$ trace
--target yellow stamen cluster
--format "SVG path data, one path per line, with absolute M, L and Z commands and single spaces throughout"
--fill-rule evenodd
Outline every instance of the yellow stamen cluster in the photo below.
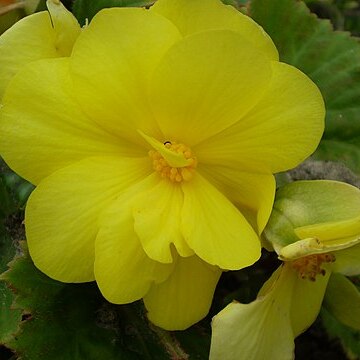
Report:
M 324 254 L 316 254 L 310 255 L 297 259 L 292 262 L 292 268 L 298 272 L 300 279 L 307 279 L 311 281 L 316 281 L 316 276 L 320 274 L 324 276 L 327 271 L 321 267 L 323 263 L 331 263 L 336 260 L 335 255 L 331 253 Z
M 183 155 L 185 159 L 191 160 L 189 165 L 185 167 L 171 167 L 164 158 L 158 151 L 152 150 L 149 151 L 149 155 L 153 162 L 153 166 L 154 170 L 158 172 L 163 178 L 168 178 L 170 181 L 179 183 L 183 181 L 189 181 L 193 177 L 194 171 L 197 165 L 197 159 L 193 154 L 190 148 L 183 144 L 174 142 L 167 141 L 163 144 L 166 148 Z

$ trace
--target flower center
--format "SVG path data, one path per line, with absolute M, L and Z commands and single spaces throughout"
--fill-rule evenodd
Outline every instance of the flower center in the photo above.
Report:
M 335 255 L 331 253 L 326 253 L 324 254 L 314 254 L 303 257 L 292 261 L 292 268 L 297 271 L 301 279 L 307 279 L 311 281 L 316 281 L 316 276 L 320 274 L 324 276 L 327 271 L 321 267 L 323 263 L 331 263 L 336 260 Z
M 193 176 L 195 169 L 197 165 L 197 159 L 193 154 L 190 148 L 183 144 L 175 142 L 166 141 L 163 145 L 165 149 L 172 151 L 177 154 L 182 155 L 183 158 L 186 159 L 187 165 L 180 167 L 176 167 L 169 165 L 168 161 L 164 158 L 160 152 L 155 150 L 150 150 L 149 155 L 153 162 L 153 166 L 154 170 L 158 172 L 163 178 L 168 178 L 170 181 L 179 183 L 183 181 L 189 181 Z

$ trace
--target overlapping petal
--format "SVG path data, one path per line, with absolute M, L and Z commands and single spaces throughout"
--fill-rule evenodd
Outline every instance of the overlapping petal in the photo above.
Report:
M 211 30 L 230 30 L 238 32 L 250 41 L 271 59 L 278 60 L 278 53 L 276 48 L 269 36 L 264 31 L 264 30 L 249 17 L 244 15 L 231 6 L 225 6 L 220 0 L 198 0 L 194 1 L 182 0 L 173 0 L 169 1 L 163 0 L 158 0 L 151 9 L 167 18 L 177 26 L 183 36 L 187 36 L 199 32 Z
M 236 122 L 252 107 L 257 103 L 266 89 L 271 76 L 271 62 L 258 51 L 246 38 L 235 32 L 222 30 L 198 33 L 185 38 L 169 49 L 156 69 L 150 83 L 149 97 L 154 115 L 166 139 L 180 141 L 188 146 L 192 146 L 228 127 Z
M 269 87 L 264 95 L 252 109 L 235 124 L 194 148 L 200 162 L 211 164 L 220 164 L 231 167 L 239 167 L 259 172 L 277 172 L 286 170 L 297 165 L 314 151 L 320 140 L 324 127 L 324 105 L 320 92 L 313 82 L 297 69 L 284 63 L 272 62 L 272 79 Z
M 85 112 L 93 119 L 113 133 L 136 142 L 144 142 L 136 130 L 140 129 L 145 133 L 154 137 L 161 137 L 147 102 L 148 80 L 152 76 L 153 70 L 169 47 L 181 38 L 177 29 L 170 21 L 155 13 L 138 8 L 115 8 L 103 10 L 96 15 L 87 29 L 78 39 L 74 47 L 71 59 L 71 75 L 74 82 L 74 90 Z
M 237 169 L 221 166 L 211 165 L 199 165 L 199 171 L 236 205 L 258 232 L 260 234 L 263 230 L 269 218 L 273 205 L 275 193 L 275 179 L 271 174 L 249 173 L 240 171 Z
M 248 304 L 244 304 L 233 302 L 213 318 L 212 329 L 212 340 L 210 352 L 210 360 L 230 360 L 239 359 L 256 360 L 260 359 L 277 360 L 287 360 L 293 358 L 294 344 L 290 316 L 291 297 L 294 280 L 291 273 L 279 269 L 272 277 L 266 286 L 267 290 L 256 300 Z
M 20 175 L 35 184 L 56 170 L 82 159 L 91 156 L 114 155 L 143 156 L 146 152 L 135 146 L 115 137 L 102 129 L 82 112 L 73 97 L 72 92 L 71 80 L 68 73 L 68 59 L 43 60 L 30 64 L 14 78 L 4 98 L 4 104 L 0 111 L 1 116 L 0 123 L 0 152 L 5 161 Z
M 220 268 L 208 265 L 196 256 L 184 258 L 179 257 L 174 270 L 170 277 L 164 282 L 153 286 L 144 298 L 144 302 L 147 309 L 149 319 L 155 324 L 167 330 L 180 330 L 185 329 L 203 318 L 208 313 L 215 288 L 221 274 Z
M 224 269 L 239 269 L 253 264 L 260 256 L 260 242 L 258 237 L 254 230 L 235 206 L 218 190 L 199 174 L 196 174 L 190 182 L 181 184 L 184 195 L 184 203 L 181 216 L 181 227 L 182 233 L 189 247 L 192 248 L 199 257 L 210 264 L 219 266 Z
M 154 260 L 164 263 L 169 263 L 173 262 L 171 251 L 171 245 L 173 243 L 177 251 L 181 256 L 189 256 L 195 253 L 190 249 L 184 240 L 180 230 L 181 215 L 181 211 L 183 203 L 183 196 L 181 188 L 168 181 L 165 181 L 159 177 L 158 183 L 150 189 L 139 194 L 132 203 L 134 222 L 134 229 L 140 240 L 143 248 L 149 257 Z
M 54 279 L 66 282 L 81 282 L 94 280 L 94 242 L 99 229 L 98 218 L 100 213 L 123 189 L 147 175 L 149 171 L 147 159 L 120 159 L 116 157 L 87 158 L 81 161 L 57 171 L 42 181 L 31 195 L 27 205 L 25 218 L 27 239 L 31 257 L 38 268 Z
M 102 214 L 100 222 L 100 229 L 96 239 L 95 250 L 95 277 L 98 285 L 105 298 L 114 303 L 120 304 L 127 303 L 140 299 L 147 293 L 152 284 L 164 281 L 171 273 L 175 264 L 176 257 L 173 263 L 167 264 L 160 263 L 149 258 L 145 252 L 139 239 L 134 230 L 134 221 L 131 209 L 131 200 L 137 193 L 148 190 L 157 185 L 158 179 L 156 175 L 150 175 L 149 177 L 126 190 L 123 194 L 113 201 L 110 205 Z

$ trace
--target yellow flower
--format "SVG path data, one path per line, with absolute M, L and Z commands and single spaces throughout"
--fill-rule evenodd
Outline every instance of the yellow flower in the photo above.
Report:
M 49 12 L 43 11 L 26 17 L 18 22 L 0 37 L 0 101 L 11 78 L 24 66 L 29 63 L 40 59 L 61 57 L 70 55 L 73 44 L 80 32 L 80 26 L 74 16 L 61 4 L 59 0 L 48 0 L 47 5 Z
M 210 360 L 227 360 L 239 358 L 250 360 L 293 360 L 294 348 L 294 338 L 301 334 L 315 321 L 325 296 L 324 305 L 340 321 L 353 328 L 360 329 L 360 294 L 356 287 L 344 275 L 360 275 L 360 190 L 347 184 L 332 181 L 305 181 L 289 184 L 279 190 L 271 217 L 265 231 L 266 237 L 274 246 L 284 264 L 279 267 L 261 289 L 256 300 L 249 304 L 232 303 L 214 317 Z
M 297 69 L 278 61 L 276 48 L 264 31 L 249 18 L 217 0 L 160 0 L 149 10 L 134 8 L 114 8 L 100 11 L 77 39 L 70 58 L 42 60 L 31 64 L 14 78 L 6 93 L 2 110 L 0 152 L 8 164 L 22 176 L 38 186 L 29 199 L 26 211 L 26 231 L 30 253 L 36 266 L 52 278 L 67 282 L 82 282 L 96 280 L 103 295 L 111 302 L 121 304 L 143 298 L 151 321 L 167 329 L 184 329 L 206 315 L 222 269 L 239 269 L 252 264 L 259 258 L 261 247 L 259 237 L 271 213 L 275 189 L 273 173 L 293 167 L 314 151 L 323 131 L 324 106 L 319 89 Z

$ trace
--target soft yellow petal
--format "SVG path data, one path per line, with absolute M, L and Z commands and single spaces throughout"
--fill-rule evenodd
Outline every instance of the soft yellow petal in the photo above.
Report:
M 271 59 L 278 60 L 278 53 L 275 46 L 270 38 L 259 25 L 254 22 L 250 17 L 244 15 L 231 6 L 226 6 L 218 0 L 198 0 L 194 1 L 184 0 L 158 0 L 151 9 L 167 18 L 178 27 L 183 36 L 191 35 L 191 34 L 208 30 L 214 30 L 218 29 L 225 30 L 230 30 L 238 32 L 249 40 Z
M 150 84 L 149 94 L 153 112 L 165 137 L 170 141 L 175 140 L 190 146 L 194 145 L 226 128 L 234 123 L 260 99 L 268 84 L 271 74 L 270 61 L 266 58 L 244 37 L 234 32 L 219 30 L 199 33 L 185 38 L 169 49 L 156 69 Z
M 169 263 L 173 261 L 171 251 L 171 244 L 174 244 L 177 251 L 181 256 L 189 256 L 195 253 L 190 249 L 184 240 L 180 229 L 181 212 L 183 201 L 183 196 L 181 188 L 177 185 L 159 177 L 158 183 L 154 187 L 139 194 L 132 203 L 134 222 L 134 229 L 146 253 L 152 259 L 164 263 Z
M 343 238 L 339 240 L 324 241 L 320 241 L 318 237 L 308 238 L 300 240 L 290 244 L 283 247 L 278 250 L 279 257 L 281 260 L 288 261 L 298 259 L 302 257 L 311 255 L 316 254 L 323 254 L 328 252 L 332 252 L 348 248 L 354 246 L 360 242 L 360 238 L 356 237 Z
M 312 236 L 317 238 L 326 244 L 329 243 L 335 243 L 336 241 L 340 244 L 346 245 L 343 239 L 352 239 L 356 240 L 360 243 L 360 216 L 345 220 L 339 221 L 327 222 L 299 227 L 294 229 L 295 233 L 301 238 Z
M 26 17 L 19 21 L 12 27 L 3 34 L 0 38 L 0 100 L 9 81 L 19 70 L 23 66 L 33 61 L 40 59 L 57 57 L 58 55 L 54 45 L 56 35 L 52 28 L 49 14 L 44 11 Z
M 30 254 L 35 264 L 39 269 L 52 278 L 66 282 L 82 282 L 94 280 L 93 270 L 94 262 L 94 248 L 95 238 L 98 231 L 98 218 L 100 213 L 120 191 L 148 173 L 147 159 L 125 159 L 110 157 L 102 157 L 100 158 L 89 158 L 57 171 L 42 181 L 31 195 L 27 204 L 25 217 L 26 233 Z
M 239 169 L 213 165 L 205 165 L 199 164 L 199 171 L 229 198 L 233 202 L 238 206 L 240 210 L 258 232 L 260 234 L 263 230 L 269 218 L 273 205 L 275 193 L 275 178 L 270 174 L 250 173 L 239 171 Z
M 288 360 L 293 358 L 294 344 L 290 318 L 290 307 L 292 291 L 294 284 L 294 280 L 288 272 L 280 270 L 276 274 L 266 292 L 256 300 L 248 304 L 244 304 L 233 302 L 213 318 L 212 327 L 212 339 L 210 353 L 210 360 L 232 360 L 236 359 L 257 360 L 263 359 L 270 360 Z
M 143 156 L 147 153 L 142 149 L 115 137 L 106 132 L 89 119 L 79 108 L 71 93 L 71 81 L 68 74 L 68 59 L 42 60 L 31 64 L 14 78 L 4 99 L 4 104 L 0 111 L 0 153 L 10 167 L 23 177 L 35 184 L 56 170 L 89 156 L 105 156 L 110 155 Z
M 51 21 L 53 29 L 56 35 L 54 45 L 56 49 L 59 56 L 68 56 L 71 54 L 73 46 L 75 42 L 81 31 L 80 26 L 78 22 L 72 13 L 66 9 L 62 3 L 58 0 L 47 0 L 46 4 L 49 11 L 51 17 Z
M 184 194 L 184 204 L 181 217 L 181 226 L 183 235 L 190 248 L 192 248 L 199 257 L 210 264 L 217 265 L 223 269 L 236 270 L 251 265 L 260 258 L 260 242 L 258 237 L 255 232 L 237 208 L 219 191 L 199 174 L 197 173 L 190 182 L 181 184 Z
M 147 309 L 149 319 L 156 325 L 168 330 L 182 330 L 187 328 L 200 320 L 208 314 L 215 288 L 221 274 L 221 270 L 216 267 L 210 266 L 195 256 L 187 258 L 181 258 L 179 257 L 174 270 L 170 277 L 164 282 L 159 284 L 153 285 L 150 291 L 144 298 L 144 302 Z
M 313 282 L 307 279 L 300 279 L 297 272 L 292 269 L 290 262 L 284 265 L 286 270 L 296 281 L 294 285 L 291 306 L 291 318 L 292 326 L 295 337 L 299 335 L 307 329 L 315 320 L 320 310 L 326 288 L 331 271 L 329 266 L 323 265 L 326 270 L 325 276 L 317 275 L 316 280 Z
M 337 272 L 349 276 L 354 276 L 360 274 L 360 244 L 350 247 L 344 250 L 337 251 L 335 254 L 336 260 L 333 264 L 332 268 L 333 272 Z
M 286 170 L 295 166 L 311 154 L 316 148 L 320 140 L 324 127 L 324 104 L 320 92 L 314 83 L 296 68 L 282 63 L 272 62 L 273 75 L 270 85 L 267 91 L 254 108 L 249 111 L 245 116 L 232 126 L 196 147 L 195 151 L 200 162 L 212 164 L 221 164 L 225 166 L 252 169 L 258 172 L 277 172 Z M 243 102 L 243 94 L 240 102 Z M 249 71 L 246 67 L 244 71 Z
M 164 281 L 170 274 L 173 269 L 174 263 L 168 264 L 162 264 L 151 259 L 146 255 L 138 238 L 134 230 L 134 222 L 132 214 L 131 201 L 134 196 L 139 192 L 144 191 L 156 185 L 158 181 L 156 175 L 150 175 L 148 178 L 128 189 L 120 196 L 103 212 L 100 222 L 100 229 L 96 239 L 95 248 L 95 277 L 98 285 L 102 293 L 107 300 L 113 303 L 122 304 L 132 302 L 141 298 L 146 294 L 152 284 Z
M 324 307 L 338 319 L 342 323 L 355 329 L 360 330 L 360 293 L 356 286 L 351 281 L 341 274 L 332 274 L 327 287 L 324 300 Z
M 158 14 L 139 8 L 112 8 L 103 10 L 94 17 L 89 26 L 79 37 L 73 49 L 71 65 L 72 77 L 74 81 L 75 91 L 84 110 L 90 117 L 112 132 L 138 142 L 145 142 L 136 130 L 140 129 L 150 136 L 157 138 L 160 134 L 147 102 L 148 80 L 155 67 L 169 47 L 181 37 L 174 25 Z
M 300 240 L 293 229 L 297 229 L 299 235 L 313 238 L 316 234 L 313 235 L 309 232 L 300 233 L 302 226 L 305 232 L 306 226 L 315 225 L 314 230 L 319 226 L 320 230 L 325 223 L 325 232 L 330 223 L 339 223 L 342 234 L 346 227 L 346 221 L 356 221 L 360 212 L 360 190 L 357 188 L 348 184 L 335 181 L 323 180 L 314 180 L 312 181 L 297 181 L 286 185 L 277 191 L 273 212 L 266 227 L 265 232 L 267 239 L 278 247 L 282 247 Z M 351 225 L 356 227 L 355 223 Z

